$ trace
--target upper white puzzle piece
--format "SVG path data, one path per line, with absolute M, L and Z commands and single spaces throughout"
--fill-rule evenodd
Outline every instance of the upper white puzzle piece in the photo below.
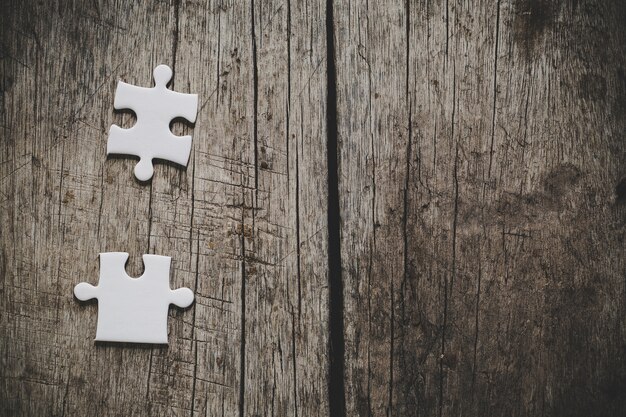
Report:
M 125 265 L 129 255 L 123 252 L 100 253 L 100 275 L 97 287 L 84 282 L 75 286 L 74 293 L 79 300 L 84 301 L 94 298 L 98 298 L 98 313 L 96 341 L 102 341 L 167 344 L 167 316 L 170 303 L 182 308 L 188 307 L 194 300 L 193 291 L 184 287 L 172 291 L 169 286 L 170 257 L 154 255 L 143 255 L 145 273 L 139 278 L 130 278 L 125 271 Z
M 135 125 L 127 130 L 116 125 L 112 125 L 109 132 L 107 147 L 107 154 L 126 154 L 139 156 L 140 160 L 134 170 L 135 176 L 142 181 L 147 181 L 153 176 L 152 158 L 158 158 L 168 160 L 186 166 L 188 161 L 191 149 L 192 136 L 175 136 L 170 129 L 170 124 L 173 119 L 181 117 L 192 123 L 196 120 L 198 104 L 198 96 L 194 94 L 187 94 L 175 92 L 166 88 L 172 76 L 172 69 L 166 65 L 159 65 L 153 71 L 155 86 L 151 88 L 139 87 L 119 81 L 117 87 L 114 104 L 115 109 L 131 109 L 136 113 L 137 121 Z

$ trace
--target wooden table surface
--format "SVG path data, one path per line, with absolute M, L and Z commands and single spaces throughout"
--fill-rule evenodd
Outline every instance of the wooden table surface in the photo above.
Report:
M 21 416 L 618 416 L 626 408 L 626 137 L 626 4 L 620 0 L 493 0 L 485 1 L 369 0 L 46 1 L 3 1 L 0 22 L 0 415 Z M 94 343 L 98 303 L 79 303 L 71 293 L 77 282 L 97 283 L 99 252 L 129 251 L 128 274 L 142 274 L 141 254 L 172 256 L 171 286 L 192 288 L 197 300 L 191 308 L 169 310 L 169 346 Z M 134 114 L 113 111 L 116 81 L 151 87 L 153 67 L 163 63 L 174 68 L 173 90 L 200 95 L 197 123 L 173 123 L 173 133 L 193 135 L 192 153 L 187 168 L 160 161 L 151 182 L 139 183 L 132 174 L 137 158 L 105 156 L 110 125 L 133 126 Z

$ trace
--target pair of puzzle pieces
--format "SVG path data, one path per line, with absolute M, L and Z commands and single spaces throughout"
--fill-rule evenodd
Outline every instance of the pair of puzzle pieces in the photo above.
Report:
M 84 301 L 96 298 L 98 302 L 98 313 L 96 341 L 104 341 L 167 344 L 167 317 L 170 303 L 182 308 L 190 306 L 194 299 L 193 292 L 188 288 L 170 289 L 169 281 L 171 258 L 166 256 L 150 255 L 143 255 L 144 273 L 140 278 L 130 278 L 124 268 L 130 254 L 122 252 L 100 253 L 100 275 L 98 285 L 94 286 L 84 282 L 75 286 L 74 293 L 79 300 Z
M 74 287 L 74 294 L 80 300 L 98 299 L 98 317 L 96 341 L 132 342 L 141 343 L 167 343 L 167 316 L 170 303 L 182 308 L 190 306 L 194 298 L 193 292 L 187 288 L 171 290 L 169 286 L 170 257 L 154 255 L 143 255 L 145 271 L 141 277 L 135 279 L 128 276 L 124 270 L 129 254 L 120 252 L 100 253 L 100 277 L 97 287 L 83 282 Z M 168 90 L 167 86 L 172 76 L 172 71 L 167 65 L 159 65 L 153 71 L 155 86 L 151 88 L 139 87 L 118 81 L 114 104 L 115 109 L 131 109 L 136 113 L 137 123 L 127 130 L 113 124 L 110 130 L 107 145 L 107 154 L 127 154 L 139 156 L 140 160 L 133 171 L 140 181 L 148 181 L 153 175 L 152 159 L 157 158 L 164 159 L 186 166 L 190 155 L 192 136 L 177 137 L 170 130 L 170 124 L 173 119 L 181 117 L 193 123 L 197 116 L 198 98 L 196 94 L 184 94 Z
M 107 147 L 107 154 L 125 154 L 138 156 L 140 159 L 134 170 L 135 177 L 143 182 L 152 178 L 154 172 L 152 159 L 157 158 L 167 160 L 181 165 L 186 166 L 190 155 L 192 138 L 188 136 L 179 137 L 173 134 L 170 129 L 170 123 L 177 118 L 183 118 L 192 123 L 196 120 L 198 105 L 198 96 L 194 94 L 183 94 L 168 89 L 167 85 L 172 77 L 172 69 L 166 65 L 158 65 L 153 72 L 155 86 L 151 88 L 139 87 L 119 81 L 117 87 L 114 103 L 114 109 L 132 109 L 138 118 L 135 125 L 127 130 L 116 125 L 112 125 L 109 132 Z

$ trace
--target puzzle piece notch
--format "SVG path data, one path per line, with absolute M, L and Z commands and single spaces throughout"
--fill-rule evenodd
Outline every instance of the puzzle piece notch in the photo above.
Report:
M 135 125 L 127 130 L 115 125 L 111 125 L 107 145 L 107 154 L 126 154 L 138 156 L 140 159 L 134 170 L 135 176 L 142 181 L 148 181 L 153 175 L 154 169 L 151 159 L 158 158 L 168 160 L 183 166 L 187 165 L 190 154 L 192 140 L 191 136 L 177 136 L 172 133 L 169 126 L 172 120 L 180 117 L 192 123 L 196 120 L 198 105 L 198 96 L 194 94 L 179 93 L 168 89 L 167 86 L 173 75 L 171 68 L 166 65 L 158 65 L 153 72 L 155 86 L 151 88 L 140 87 L 118 81 L 114 103 L 114 109 L 131 109 L 136 113 L 137 121 Z
M 170 303 L 182 308 L 190 306 L 194 299 L 193 292 L 188 288 L 170 289 L 169 285 L 170 257 L 154 255 L 143 255 L 145 270 L 140 278 L 130 278 L 125 271 L 125 265 L 129 255 L 122 252 L 100 253 L 100 271 L 99 284 L 95 286 L 83 282 L 75 286 L 74 293 L 78 299 L 84 301 L 94 298 L 98 298 L 98 321 L 95 341 L 131 342 L 136 343 L 167 343 L 167 315 Z

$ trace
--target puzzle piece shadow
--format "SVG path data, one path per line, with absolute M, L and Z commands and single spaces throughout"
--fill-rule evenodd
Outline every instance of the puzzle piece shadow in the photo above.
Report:
M 103 341 L 94 341 L 94 345 L 98 348 L 113 348 L 117 349 L 122 348 L 128 348 L 138 350 L 150 350 L 152 349 L 167 350 L 170 344 L 161 344 L 121 342 Z M 191 308 L 195 303 L 185 308 L 178 307 L 172 303 L 169 307 L 168 317 L 176 317 L 184 311 Z M 97 309 L 98 300 L 95 298 L 85 301 L 80 301 L 74 294 L 74 300 L 78 302 L 78 305 L 82 308 L 90 306 L 95 306 Z
M 167 350 L 169 346 L 168 344 L 161 344 L 139 343 L 121 342 L 99 341 L 95 341 L 94 346 L 99 349 L 110 348 L 118 349 L 121 348 L 139 350 L 150 350 L 154 349 L 163 350 Z

